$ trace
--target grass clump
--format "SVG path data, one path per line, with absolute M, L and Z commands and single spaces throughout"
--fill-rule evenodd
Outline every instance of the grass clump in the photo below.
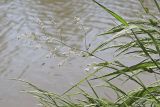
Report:
M 87 76 L 68 90 L 62 95 L 58 95 L 41 89 L 27 82 L 34 90 L 29 92 L 38 98 L 40 103 L 45 107 L 160 107 L 160 82 L 158 79 L 153 83 L 149 85 L 145 85 L 139 77 L 138 75 L 144 73 L 142 72 L 146 72 L 149 74 L 160 75 L 160 21 L 157 17 L 150 13 L 148 8 L 143 5 L 144 0 L 139 0 L 139 1 L 143 8 L 146 14 L 150 16 L 150 18 L 142 21 L 138 20 L 130 22 L 128 22 L 119 15 L 107 8 L 101 4 L 94 0 L 93 1 L 111 15 L 122 24 L 118 25 L 98 36 L 104 36 L 110 34 L 113 36 L 110 39 L 98 45 L 95 49 L 87 51 L 86 53 L 93 57 L 96 52 L 103 52 L 109 49 L 115 49 L 116 57 L 123 57 L 127 55 L 130 56 L 134 55 L 140 57 L 139 63 L 135 63 L 129 66 L 119 60 L 115 60 L 112 62 L 108 62 L 103 59 L 101 63 L 94 64 L 98 69 L 92 73 L 87 75 Z M 104 81 L 104 88 L 110 88 L 116 93 L 117 97 L 116 101 L 111 101 L 108 99 L 101 98 L 96 91 L 94 86 L 92 85 L 90 81 L 98 80 L 96 79 Z M 127 82 L 129 80 L 139 85 L 138 89 L 131 90 L 130 92 L 125 92 L 127 91 L 121 89 L 110 81 L 116 79 L 123 75 L 127 79 L 123 82 Z M 71 100 L 66 94 L 75 87 L 79 90 L 77 94 L 83 96 L 83 98 L 76 101 Z M 88 93 L 79 86 L 82 82 L 87 82 L 87 83 L 91 90 L 92 90 L 93 94 Z M 128 41 L 114 45 L 109 45 L 114 41 L 119 41 L 124 38 Z M 113 71 L 102 75 L 95 75 L 103 70 L 109 70 Z M 160 7 L 158 1 L 154 0 L 155 5 L 160 13 Z M 132 60 L 127 61 L 132 63 Z

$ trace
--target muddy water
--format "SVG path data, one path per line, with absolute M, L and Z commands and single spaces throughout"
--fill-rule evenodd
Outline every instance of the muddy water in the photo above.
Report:
M 10 79 L 22 79 L 33 83 L 45 89 L 50 90 L 56 92 L 62 92 L 67 89 L 73 84 L 84 76 L 84 69 L 88 63 L 96 61 L 96 59 L 92 58 L 91 59 L 79 57 L 76 52 L 75 52 L 56 41 L 59 40 L 73 47 L 80 49 L 85 49 L 85 40 L 87 40 L 87 44 L 95 44 L 99 42 L 94 36 L 116 24 L 115 19 L 101 9 L 90 0 L 1 0 L 0 3 L 0 107 L 37 107 L 37 102 L 29 95 L 22 92 L 21 91 L 28 88 L 21 83 Z M 103 0 L 102 2 L 109 8 L 117 12 L 128 20 L 134 20 L 140 15 L 141 11 L 139 11 L 141 8 L 140 4 L 135 0 Z M 153 3 L 150 0 L 146 0 L 146 4 L 152 8 Z M 110 56 L 111 52 L 104 56 L 106 59 L 111 60 Z M 84 35 L 86 35 L 86 39 L 84 39 Z

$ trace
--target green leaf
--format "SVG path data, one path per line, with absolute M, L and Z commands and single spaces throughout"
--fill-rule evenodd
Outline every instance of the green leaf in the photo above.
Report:
M 134 106 L 132 104 L 136 102 L 138 100 L 143 99 L 141 98 L 145 99 L 145 97 L 149 94 L 148 91 L 153 94 L 154 93 L 156 93 L 158 95 L 160 92 L 159 88 L 160 88 L 159 84 L 158 86 L 153 86 L 147 87 L 147 91 L 146 89 L 142 89 L 131 93 L 131 94 L 128 95 L 131 97 L 127 98 L 124 102 L 121 102 L 123 103 L 118 106 L 121 107 L 125 107 L 126 104 L 132 106 L 130 105 Z
M 151 61 L 147 62 L 141 62 L 135 65 L 129 67 L 125 67 L 119 70 L 117 70 L 114 72 L 104 75 L 94 78 L 91 80 L 102 78 L 112 76 L 117 75 L 121 74 L 119 75 L 129 72 L 131 72 L 143 70 L 145 68 L 153 68 L 153 69 L 158 67 Z M 101 66 L 105 67 L 109 67 L 107 68 L 112 67 L 107 65 L 109 64 L 101 63 L 96 65 L 96 66 L 100 66 L 101 68 Z M 158 65 L 160 65 L 160 63 L 157 62 Z
M 114 17 L 120 22 L 126 26 L 129 26 L 127 22 L 120 16 L 114 12 L 104 6 L 97 2 L 98 1 L 93 0 L 93 2 L 95 2 L 97 4 L 109 13 Z
M 156 4 L 157 8 L 159 11 L 160 13 L 160 7 L 157 1 L 158 0 L 154 0 L 155 4 Z

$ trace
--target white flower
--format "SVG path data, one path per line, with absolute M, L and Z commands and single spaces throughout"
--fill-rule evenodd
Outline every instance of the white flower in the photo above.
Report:
M 89 68 L 85 68 L 85 71 L 89 72 L 87 71 L 91 70 Z

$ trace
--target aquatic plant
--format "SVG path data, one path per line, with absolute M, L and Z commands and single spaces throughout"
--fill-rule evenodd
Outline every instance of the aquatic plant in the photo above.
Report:
M 93 50 L 85 51 L 88 56 L 94 56 L 96 57 L 95 53 L 99 52 L 103 52 L 109 49 L 115 49 L 116 57 L 120 57 L 119 56 L 123 57 L 127 55 L 135 56 L 140 58 L 139 63 L 134 63 L 129 66 L 117 59 L 112 62 L 108 62 L 102 59 L 100 63 L 92 65 L 98 68 L 95 71 L 89 74 L 83 79 L 69 89 L 62 95 L 55 94 L 42 89 L 30 83 L 26 82 L 28 84 L 33 88 L 33 91 L 27 91 L 38 98 L 43 107 L 160 107 L 160 81 L 158 80 L 153 83 L 149 85 L 145 85 L 142 80 L 137 75 L 142 74 L 145 72 L 149 75 L 151 74 L 160 75 L 160 41 L 159 43 L 160 37 L 160 22 L 159 18 L 150 13 L 148 8 L 144 7 L 143 0 L 139 0 L 139 1 L 143 8 L 146 14 L 150 16 L 149 19 L 145 19 L 144 21 L 136 20 L 131 22 L 127 22 L 123 17 L 112 11 L 101 4 L 94 0 L 93 1 L 107 12 L 112 15 L 115 19 L 121 23 L 121 24 L 97 36 L 105 36 L 109 34 L 113 36 L 110 39 L 100 44 Z M 111 101 L 106 98 L 101 98 L 96 91 L 94 86 L 90 82 L 96 80 L 100 80 L 104 82 L 103 88 L 110 88 L 116 93 L 117 97 L 116 101 Z M 121 89 L 117 86 L 112 83 L 111 81 L 123 75 L 127 79 L 123 82 L 127 82 L 129 80 L 139 85 L 139 88 L 127 92 Z M 79 90 L 77 94 L 68 96 L 71 97 L 77 95 L 80 95 L 84 97 L 76 101 L 72 101 L 67 95 L 68 92 L 75 88 Z M 93 94 L 88 93 L 83 89 L 79 86 L 84 82 L 86 82 L 90 88 L 92 90 Z M 127 41 L 114 45 L 110 45 L 114 41 L 119 41 L 124 37 Z M 158 1 L 154 0 L 156 7 L 160 13 L 160 7 Z M 106 74 L 100 75 L 96 75 L 103 70 L 107 70 Z M 133 62 L 130 59 L 129 62 Z M 111 71 L 112 72 L 108 72 L 108 70 Z

